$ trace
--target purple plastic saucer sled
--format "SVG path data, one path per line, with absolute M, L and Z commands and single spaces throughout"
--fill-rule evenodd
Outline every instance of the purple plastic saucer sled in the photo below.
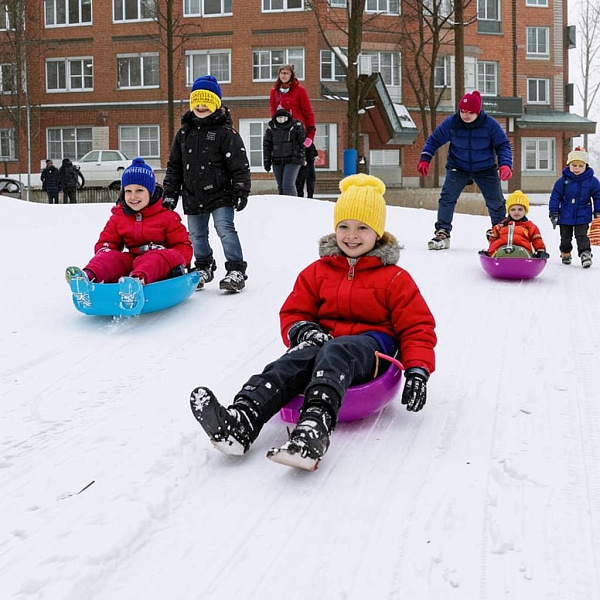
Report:
M 542 272 L 546 265 L 547 260 L 538 258 L 497 258 L 481 255 L 479 255 L 481 264 L 487 274 L 495 278 L 517 280 L 531 279 L 536 277 Z
M 358 420 L 366 417 L 379 411 L 392 401 L 397 394 L 401 385 L 403 368 L 402 364 L 395 358 L 376 352 L 377 356 L 392 363 L 382 375 L 366 383 L 350 387 L 344 397 L 341 408 L 338 414 L 338 422 L 346 422 Z M 280 415 L 283 421 L 291 423 L 297 422 L 300 410 L 304 401 L 304 396 L 298 395 L 289 402 L 285 407 L 280 410 Z

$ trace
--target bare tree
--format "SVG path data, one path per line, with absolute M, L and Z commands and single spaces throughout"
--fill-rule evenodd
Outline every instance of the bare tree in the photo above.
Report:
M 579 20 L 579 29 L 581 33 L 581 47 L 579 57 L 579 66 L 581 77 L 581 84 L 576 85 L 583 104 L 583 116 L 587 118 L 600 88 L 600 78 L 598 74 L 600 70 L 600 7 L 595 0 L 583 0 L 582 10 Z M 588 148 L 588 134 L 583 134 L 584 147 Z

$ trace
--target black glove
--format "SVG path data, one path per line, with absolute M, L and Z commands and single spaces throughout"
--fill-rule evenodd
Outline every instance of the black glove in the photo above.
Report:
M 416 412 L 422 409 L 426 402 L 426 385 L 430 374 L 424 369 L 420 368 L 410 368 L 405 371 L 405 383 L 402 395 L 401 403 L 406 405 L 407 410 Z
M 301 321 L 294 324 L 288 331 L 288 338 L 290 342 L 290 351 L 310 346 L 316 346 L 320 347 L 333 338 L 330 334 L 326 334 L 317 323 L 305 321 Z
M 248 197 L 244 196 L 240 196 L 235 199 L 234 198 L 234 202 L 233 206 L 236 211 L 242 211 L 247 205 L 248 201 Z
M 559 216 L 558 213 L 550 213 L 549 217 L 553 227 L 553 229 L 555 229 L 558 223 Z
M 177 205 L 177 200 L 173 198 L 169 197 L 165 197 L 162 202 L 162 206 L 170 210 L 175 210 L 175 209 Z
M 549 253 L 539 250 L 535 252 L 534 252 L 532 256 L 532 258 L 541 259 L 547 259 L 550 257 Z
M 264 164 L 264 168 L 266 172 L 270 172 L 271 168 L 271 163 L 265 162 Z

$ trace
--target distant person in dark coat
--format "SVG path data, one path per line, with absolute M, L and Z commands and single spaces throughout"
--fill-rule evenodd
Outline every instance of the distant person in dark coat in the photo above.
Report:
M 60 189 L 59 178 L 60 180 L 59 170 L 54 165 L 52 160 L 48 159 L 46 162 L 46 166 L 41 173 L 42 189 L 47 193 L 49 204 L 58 204 L 59 193 Z
M 63 202 L 64 204 L 77 202 L 77 190 L 78 186 L 83 186 L 84 182 L 84 179 L 78 168 L 73 165 L 72 161 L 68 158 L 63 158 L 61 166 L 59 170 L 59 187 L 63 192 Z

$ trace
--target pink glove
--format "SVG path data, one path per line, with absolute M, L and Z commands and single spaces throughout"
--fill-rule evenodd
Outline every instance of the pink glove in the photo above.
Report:
M 505 165 L 499 167 L 499 176 L 501 181 L 505 181 L 509 180 L 512 176 L 512 172 L 511 168 Z
M 420 160 L 417 167 L 418 172 L 424 177 L 427 177 L 428 173 L 429 173 L 430 163 L 426 161 L 422 160 Z
M 307 137 L 304 141 L 303 143 L 304 147 L 308 148 L 313 144 L 313 140 Z

